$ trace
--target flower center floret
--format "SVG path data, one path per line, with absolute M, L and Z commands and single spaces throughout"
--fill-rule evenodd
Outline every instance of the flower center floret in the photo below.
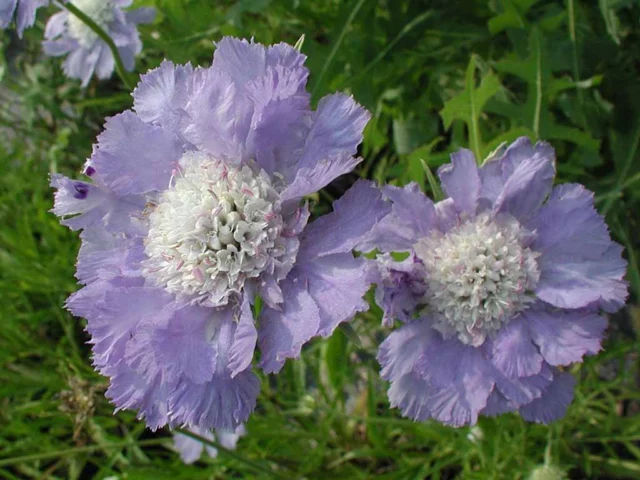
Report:
M 180 161 L 180 168 L 175 174 L 174 184 L 162 194 L 159 202 L 149 215 L 149 231 L 146 243 L 147 260 L 144 266 L 145 276 L 174 294 L 196 297 L 196 301 L 209 306 L 225 305 L 231 295 L 240 292 L 247 280 L 258 277 L 264 270 L 273 268 L 273 259 L 285 254 L 282 237 L 283 220 L 280 214 L 279 191 L 265 171 L 250 165 L 232 167 L 203 153 L 187 153 Z
M 104 30 L 108 30 L 108 24 L 114 20 L 114 3 L 110 0 L 73 0 L 71 3 L 95 22 L 99 26 Z M 95 32 L 74 14 L 70 13 L 68 17 L 67 24 L 69 34 L 73 38 L 84 48 L 90 48 L 99 37 Z
M 444 233 L 435 232 L 418 243 L 415 248 L 417 254 L 424 264 L 426 272 L 427 291 L 425 302 L 438 319 L 434 327 L 447 336 L 455 334 L 463 343 L 477 346 L 483 343 L 486 337 L 495 333 L 512 318 L 527 307 L 533 300 L 532 290 L 538 282 L 540 276 L 536 258 L 540 255 L 527 246 L 533 238 L 533 233 L 525 229 L 512 216 L 492 217 L 486 212 Z

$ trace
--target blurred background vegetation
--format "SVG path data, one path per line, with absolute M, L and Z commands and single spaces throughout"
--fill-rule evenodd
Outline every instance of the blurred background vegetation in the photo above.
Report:
M 329 340 L 311 342 L 298 362 L 288 362 L 280 376 L 263 377 L 258 406 L 237 449 L 186 467 L 172 450 L 170 431 L 149 432 L 129 411 L 115 414 L 103 395 L 107 383 L 91 367 L 84 323 L 61 309 L 66 296 L 75 290 L 74 264 L 79 244 L 77 235 L 64 229 L 49 211 L 53 202 L 47 174 L 57 171 L 77 176 L 106 117 L 132 107 L 131 95 L 116 75 L 108 82 L 93 81 L 86 90 L 63 76 L 59 59 L 44 58 L 40 47 L 45 21 L 56 8 L 40 9 L 37 23 L 20 41 L 12 31 L 0 32 L 0 403 L 0 479 L 216 479 L 220 478 L 395 479 L 495 479 L 564 478 L 531 476 L 546 461 L 569 478 L 640 478 L 640 307 L 640 235 L 640 3 L 636 0 L 422 0 L 141 0 L 133 6 L 155 6 L 159 13 L 155 23 L 141 28 L 144 50 L 136 65 L 137 75 L 156 66 L 164 59 L 209 66 L 217 40 L 226 35 L 253 37 L 261 43 L 296 42 L 303 33 L 314 103 L 328 92 L 347 91 L 374 113 L 361 148 L 364 161 L 355 173 L 338 179 L 315 198 L 314 214 L 322 214 L 359 176 L 400 185 L 414 180 L 430 191 L 423 160 L 432 172 L 456 149 L 467 146 L 484 158 L 501 143 L 522 135 L 549 140 L 557 151 L 558 182 L 581 182 L 596 193 L 596 206 L 606 217 L 614 238 L 625 246 L 632 294 L 628 307 L 613 317 L 603 352 L 571 370 L 579 379 L 576 397 L 565 419 L 549 427 L 525 423 L 516 415 L 482 419 L 475 428 L 452 429 L 433 423 L 415 424 L 390 411 L 374 354 L 383 336 L 377 307 L 351 322 L 359 343 L 338 330 Z

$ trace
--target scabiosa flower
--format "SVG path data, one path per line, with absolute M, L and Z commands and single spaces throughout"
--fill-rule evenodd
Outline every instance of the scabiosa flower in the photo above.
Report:
M 218 454 L 218 449 L 209 445 L 204 444 L 198 440 L 178 432 L 174 434 L 174 448 L 179 453 L 180 457 L 185 464 L 190 464 L 195 462 L 200 459 L 205 451 L 209 457 L 216 458 Z M 236 430 L 232 431 L 220 430 L 216 430 L 215 433 L 208 429 L 194 428 L 188 430 L 211 441 L 216 441 L 219 445 L 228 450 L 235 450 L 239 439 L 247 433 L 244 425 L 240 425 Z
M 389 211 L 378 188 L 361 180 L 334 204 L 334 211 L 307 225 L 310 209 L 300 200 L 356 166 L 360 159 L 353 158 L 370 115 L 350 97 L 336 93 L 320 100 L 317 111 L 310 111 L 305 56 L 285 43 L 269 47 L 229 38 L 219 41 L 211 68 L 195 68 L 165 63 L 143 76 L 133 95 L 135 109 L 109 118 L 84 172 L 92 180 L 87 182 L 53 176 L 53 185 L 57 190 L 54 210 L 71 229 L 83 229 L 76 277 L 86 286 L 67 301 L 70 311 L 87 319 L 96 369 L 112 379 L 107 395 L 119 409 L 135 409 L 152 429 L 166 424 L 232 430 L 249 417 L 260 387 L 251 367 L 255 345 L 261 349 L 260 365 L 266 373 L 278 372 L 287 358 L 298 357 L 303 344 L 315 336 L 329 336 L 338 325 L 369 307 L 362 297 L 367 290 L 370 262 L 350 252 Z M 262 306 L 257 329 L 251 307 L 259 296 Z
M 408 252 L 408 257 L 399 262 L 387 253 L 378 257 L 377 300 L 384 310 L 387 325 L 397 319 L 405 323 L 382 343 L 378 355 L 383 377 L 391 382 L 388 394 L 392 405 L 414 420 L 435 419 L 455 427 L 475 423 L 479 414 L 493 415 L 516 410 L 527 420 L 546 423 L 562 417 L 573 396 L 574 377 L 556 368 L 580 361 L 584 355 L 598 352 L 607 321 L 597 311 L 613 312 L 622 306 L 628 292 L 623 278 L 626 267 L 619 245 L 611 241 L 607 227 L 594 208 L 592 193 L 576 183 L 552 187 L 555 171 L 553 150 L 546 142 L 533 145 L 523 137 L 478 168 L 472 153 L 464 149 L 452 156 L 452 162 L 438 171 L 447 198 L 434 205 L 413 183 L 404 188 L 384 187 L 384 193 L 394 206 L 391 214 L 378 224 L 367 248 L 377 247 L 384 252 Z
M 35 23 L 37 9 L 41 7 L 49 5 L 50 0 L 0 0 L 0 29 L 6 29 L 15 20 L 18 36 L 22 37 L 24 30 Z
M 57 56 L 68 55 L 63 66 L 65 74 L 70 78 L 81 79 L 83 87 L 87 85 L 94 72 L 99 79 L 106 79 L 111 76 L 115 67 L 115 60 L 109 47 L 91 28 L 70 12 L 64 10 L 51 17 L 47 23 L 43 45 L 44 51 L 48 56 Z M 131 5 L 132 0 L 71 0 L 65 3 L 72 4 L 89 17 L 110 36 L 117 48 L 125 69 L 133 71 L 136 56 L 142 51 L 142 45 L 136 25 L 152 22 L 155 16 L 155 8 L 140 8 L 124 12 L 123 9 Z

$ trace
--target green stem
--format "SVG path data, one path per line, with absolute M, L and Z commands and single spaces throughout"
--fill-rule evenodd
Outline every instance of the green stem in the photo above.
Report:
M 0 467 L 26 462 L 49 459 L 54 458 L 81 453 L 91 452 L 97 450 L 112 448 L 121 448 L 135 445 L 140 446 L 160 445 L 167 442 L 167 438 L 143 440 L 137 442 L 127 442 L 109 443 L 102 445 L 94 445 L 72 448 L 50 452 L 27 455 L 4 459 L 0 459 Z
M 67 3 L 63 5 L 70 13 L 74 15 L 84 23 L 105 42 L 111 51 L 114 58 L 117 72 L 127 89 L 132 90 L 133 86 L 128 77 L 129 77 L 117 48 L 110 36 L 96 23 L 88 16 L 71 3 Z
M 315 98 L 315 97 L 318 90 L 325 75 L 345 37 L 347 31 L 359 11 L 364 4 L 364 0 L 358 0 L 343 27 L 338 38 L 325 62 L 316 82 L 311 96 Z
M 200 442 L 205 445 L 215 448 L 219 452 L 242 463 L 256 471 L 277 478 L 291 478 L 270 470 L 259 464 L 249 460 L 236 453 L 221 446 L 217 443 L 197 434 L 185 429 L 177 429 L 174 431 Z

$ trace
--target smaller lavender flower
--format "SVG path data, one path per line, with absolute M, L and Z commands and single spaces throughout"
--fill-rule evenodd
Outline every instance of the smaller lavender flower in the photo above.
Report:
M 50 0 L 0 0 L 0 29 L 6 29 L 15 20 L 18 36 L 21 38 L 25 29 L 31 26 L 35 23 L 37 9 L 41 7 L 49 5 Z
M 573 396 L 574 377 L 560 369 L 599 351 L 607 321 L 600 311 L 613 312 L 623 306 L 627 294 L 626 263 L 621 257 L 622 248 L 611 240 L 605 223 L 594 207 L 593 194 L 577 183 L 552 186 L 555 173 L 553 148 L 542 142 L 533 145 L 524 137 L 477 167 L 473 154 L 465 149 L 452 155 L 452 162 L 438 171 L 447 198 L 434 205 L 414 183 L 403 188 L 388 186 L 382 190 L 393 206 L 392 213 L 376 225 L 369 243 L 361 249 L 375 248 L 383 252 L 409 252 L 409 257 L 398 263 L 388 254 L 378 256 L 377 300 L 385 312 L 384 322 L 389 326 L 396 318 L 405 324 L 383 342 L 378 355 L 383 377 L 391 382 L 388 394 L 392 406 L 400 408 L 403 415 L 416 420 L 434 419 L 453 426 L 475 424 L 479 415 L 494 415 L 517 410 L 526 420 L 547 423 L 562 417 Z
M 180 457 L 185 464 L 190 464 L 195 462 L 201 458 L 202 454 L 206 451 L 207 455 L 212 458 L 216 458 L 218 454 L 218 450 L 214 447 L 204 444 L 200 441 L 180 433 L 174 433 L 174 448 L 180 455 Z M 239 425 L 235 431 L 221 430 L 215 430 L 215 434 L 210 430 L 202 428 L 190 428 L 189 431 L 212 441 L 216 441 L 219 445 L 228 450 L 235 450 L 238 440 L 246 434 L 246 430 L 244 425 Z
M 115 67 L 115 60 L 109 47 L 91 28 L 70 12 L 64 10 L 51 17 L 47 23 L 43 45 L 45 53 L 50 56 L 68 55 L 64 63 L 64 70 L 67 77 L 81 79 L 83 88 L 87 85 L 94 72 L 99 79 L 106 79 L 111 76 Z M 131 0 L 74 0 L 68 2 L 87 15 L 111 37 L 117 48 L 126 70 L 132 71 L 135 63 L 135 56 L 141 52 L 142 46 L 136 25 L 153 22 L 156 13 L 154 8 L 140 8 L 125 12 L 122 9 L 131 5 Z

